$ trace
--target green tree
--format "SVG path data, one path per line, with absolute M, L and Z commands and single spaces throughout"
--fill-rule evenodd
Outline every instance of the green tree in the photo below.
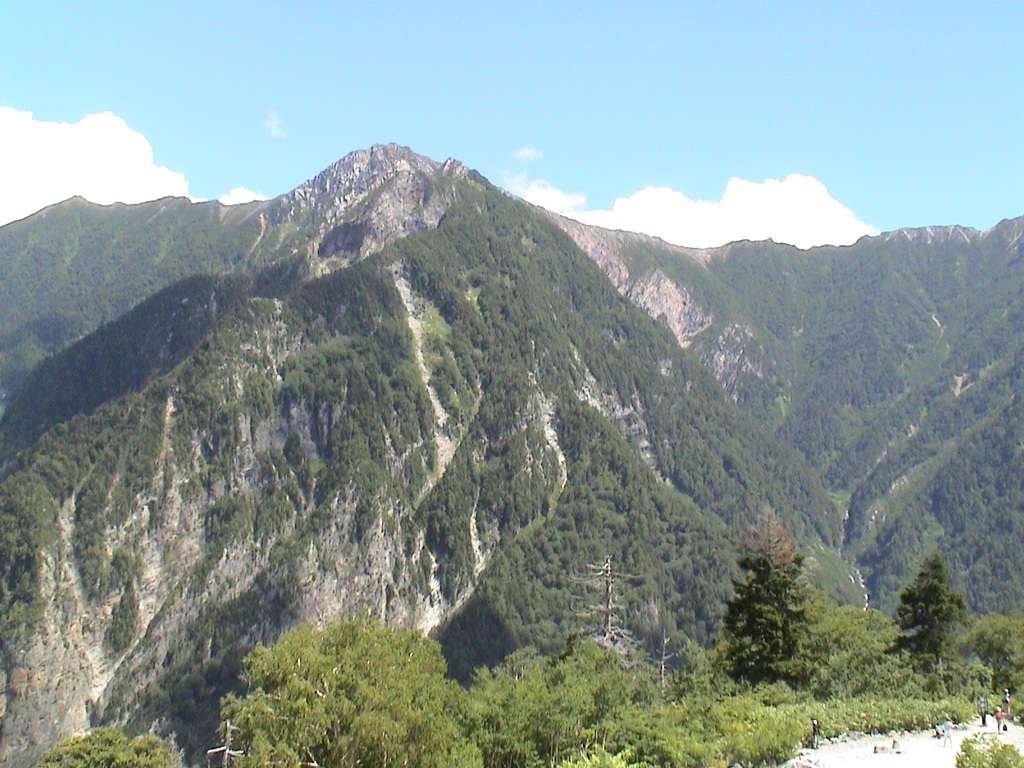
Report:
M 1024 768 L 1024 758 L 1013 745 L 992 740 L 988 735 L 976 735 L 964 741 L 955 761 L 956 768 Z
M 965 646 L 992 670 L 991 689 L 998 691 L 1005 687 L 1015 690 L 1021 690 L 1024 685 L 1024 614 L 1014 613 L 1009 615 L 987 614 L 979 618 L 968 632 L 965 641 Z
M 565 653 L 552 657 L 538 657 L 528 650 L 514 653 L 498 668 L 479 671 L 472 690 L 474 734 L 483 754 L 486 768 L 540 768 L 579 758 L 590 750 L 598 747 L 616 752 L 628 745 L 619 743 L 625 723 L 639 711 L 647 709 L 656 698 L 649 668 L 624 669 L 615 651 L 600 648 L 595 641 L 589 639 L 573 643 Z
M 96 729 L 85 735 L 64 739 L 54 748 L 45 752 L 35 768 L 172 768 L 171 754 L 156 735 L 149 734 L 129 740 L 122 732 L 112 728 L 103 727 Z
M 794 676 L 799 685 L 819 699 L 844 698 L 868 695 L 891 696 L 910 696 L 918 694 L 919 680 L 905 656 L 889 653 L 898 634 L 895 622 L 877 610 L 837 604 L 821 592 L 811 591 L 807 603 L 807 630 L 802 636 L 794 662 Z
M 790 679 L 794 673 L 792 663 L 807 625 L 805 606 L 806 588 L 801 576 L 804 557 L 796 548 L 795 541 L 770 509 L 761 515 L 753 529 L 740 564 L 746 573 L 745 580 L 735 582 L 735 595 L 727 602 L 723 635 L 726 659 L 733 677 L 753 684 Z
M 951 588 L 945 563 L 939 554 L 933 554 L 924 558 L 918 571 L 910 584 L 901 591 L 896 614 L 897 623 L 902 633 L 896 642 L 896 649 L 908 651 L 918 664 L 925 669 L 934 669 L 944 660 L 951 658 L 950 639 L 953 633 L 967 623 L 968 615 L 963 595 Z
M 321 631 L 305 624 L 287 632 L 273 648 L 259 646 L 246 659 L 246 673 L 252 690 L 242 698 L 228 697 L 223 708 L 224 715 L 240 728 L 234 746 L 245 753 L 237 761 L 238 767 L 312 764 L 324 768 L 338 768 L 356 765 L 365 768 L 436 768 L 480 765 L 480 753 L 464 734 L 460 722 L 464 713 L 465 693 L 453 682 L 445 679 L 445 665 L 438 646 L 415 631 L 389 631 L 368 618 L 335 623 Z

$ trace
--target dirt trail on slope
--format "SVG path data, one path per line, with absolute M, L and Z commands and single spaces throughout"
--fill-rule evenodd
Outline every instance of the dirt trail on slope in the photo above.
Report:
M 963 740 L 980 733 L 988 734 L 999 741 L 1012 744 L 1020 751 L 1024 752 L 1024 725 L 1011 723 L 1005 733 L 996 734 L 994 718 L 989 716 L 987 725 L 983 728 L 978 717 L 973 723 L 954 726 L 952 734 L 952 746 L 944 745 L 943 739 L 934 737 L 930 732 L 883 736 L 869 736 L 836 743 L 826 743 L 814 750 L 806 749 L 789 764 L 799 768 L 804 765 L 808 768 L 954 768 L 956 756 Z

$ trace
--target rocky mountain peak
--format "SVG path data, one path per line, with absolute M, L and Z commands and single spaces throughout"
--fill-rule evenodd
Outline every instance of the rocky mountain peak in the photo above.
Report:
M 983 237 L 1001 243 L 1008 249 L 1015 249 L 1018 257 L 1024 256 L 1024 217 L 1003 220 L 983 233 Z
M 968 243 L 972 242 L 980 233 L 974 228 L 956 225 L 948 226 L 931 226 L 915 228 L 903 228 L 880 235 L 887 243 L 899 238 L 904 238 L 910 242 L 929 245 L 953 240 Z
M 415 174 L 435 175 L 441 168 L 441 164 L 397 144 L 373 145 L 367 149 L 353 151 L 298 187 L 285 197 L 303 207 L 315 207 L 330 198 L 350 200 L 399 177 Z
M 454 159 L 439 163 L 396 144 L 386 144 L 352 152 L 297 188 L 274 201 L 268 211 L 270 223 L 280 225 L 292 223 L 311 230 L 306 250 L 315 274 L 322 274 L 377 252 L 390 240 L 435 226 L 455 198 L 454 182 L 467 176 L 467 169 Z

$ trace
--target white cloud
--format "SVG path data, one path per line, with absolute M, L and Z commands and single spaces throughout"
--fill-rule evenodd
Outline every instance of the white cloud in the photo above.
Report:
M 581 193 L 566 193 L 559 190 L 543 179 L 530 180 L 525 172 L 505 179 L 506 187 L 512 192 L 527 201 L 551 211 L 574 217 L 578 214 L 586 203 L 586 196 Z
M 693 247 L 713 247 L 739 240 L 772 240 L 805 248 L 826 244 L 839 245 L 851 244 L 864 235 L 878 234 L 878 229 L 859 220 L 852 211 L 833 198 L 821 182 L 810 176 L 793 174 L 780 181 L 771 179 L 758 183 L 736 178 L 730 179 L 720 201 L 694 200 L 671 188 L 648 186 L 626 197 L 616 199 L 609 210 L 587 210 L 585 194 L 564 194 L 544 180 L 529 180 L 524 174 L 505 180 L 508 189 L 532 203 L 589 224 L 652 235 L 678 245 Z
M 154 164 L 152 147 L 144 136 L 128 127 L 124 120 L 109 112 L 87 115 L 76 123 L 48 122 L 34 119 L 32 113 L 0 105 L 0 225 L 25 217 L 47 206 L 77 195 L 99 204 L 144 202 L 166 196 L 188 196 L 188 185 L 184 175 Z
M 262 193 L 257 191 L 253 191 L 243 187 L 236 187 L 221 195 L 216 199 L 221 203 L 225 205 L 234 205 L 257 201 L 267 200 L 269 198 Z
M 266 121 L 266 128 L 271 137 L 275 139 L 284 139 L 287 135 L 284 129 L 283 123 L 276 109 L 269 111 Z
M 543 152 L 532 147 L 521 147 L 513 152 L 513 158 L 522 163 L 534 161 L 543 161 Z

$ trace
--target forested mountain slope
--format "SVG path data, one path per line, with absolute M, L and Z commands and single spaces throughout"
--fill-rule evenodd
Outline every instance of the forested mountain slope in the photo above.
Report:
M 258 203 L 229 209 L 216 203 L 196 205 L 184 199 L 169 198 L 139 205 L 98 206 L 76 197 L 0 229 L 0 395 L 5 397 L 39 360 L 116 317 L 158 289 L 193 274 L 224 271 L 243 261 L 259 238 L 261 227 Z
M 3 646 L 2 758 L 10 765 L 26 761 L 66 732 L 103 722 L 157 725 L 195 755 L 210 745 L 219 696 L 237 687 L 240 655 L 300 620 L 321 621 L 362 609 L 390 624 L 437 631 L 453 668 L 459 675 L 527 643 L 554 650 L 588 624 L 580 609 L 592 600 L 578 578 L 607 556 L 624 572 L 621 619 L 641 641 L 662 636 L 704 638 L 717 627 L 732 584 L 738 542 L 757 513 L 773 508 L 819 562 L 819 572 L 839 580 L 842 518 L 803 458 L 755 424 L 671 332 L 620 296 L 598 267 L 550 219 L 455 163 L 436 164 L 398 147 L 378 147 L 345 159 L 307 184 L 256 211 L 271 245 L 226 274 L 199 276 L 172 285 L 38 367 L 12 399 L 0 425 L 0 446 L 7 461 L 0 490 L 0 628 Z
M 390 145 L 354 152 L 287 195 L 268 201 L 228 207 L 216 202 L 194 204 L 183 198 L 168 198 L 138 205 L 96 205 L 77 197 L 0 228 L 0 405 L 38 361 L 115 318 L 156 291 L 196 274 L 248 273 L 283 256 L 317 254 L 311 266 L 322 270 L 378 247 L 392 238 L 436 224 L 448 198 L 440 165 Z
M 1024 218 L 1003 223 L 984 233 L 953 226 L 900 231 L 863 239 L 851 247 L 802 250 L 771 243 L 741 243 L 697 253 L 560 221 L 631 300 L 668 324 L 755 418 L 771 426 L 779 438 L 800 451 L 848 511 L 844 547 L 860 562 L 875 605 L 887 610 L 923 555 L 938 547 L 952 565 L 953 578 L 975 610 L 1018 609 L 1024 604 L 1024 556 L 1014 532 L 1021 523 L 1019 451 L 1011 438 L 1019 429 L 1020 362 L 1024 347 Z

